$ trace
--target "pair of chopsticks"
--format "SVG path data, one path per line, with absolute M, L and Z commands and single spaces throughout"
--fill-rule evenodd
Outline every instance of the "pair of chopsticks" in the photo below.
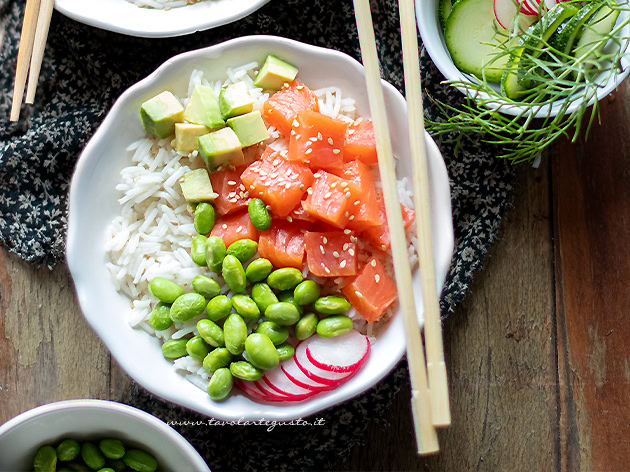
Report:
M 369 0 L 353 0 L 363 62 L 365 68 L 368 96 L 375 134 L 379 166 L 388 221 L 390 230 L 393 261 L 405 331 L 412 392 L 412 407 L 415 431 L 419 454 L 429 454 L 439 451 L 436 427 L 451 425 L 446 369 L 443 352 L 442 337 L 432 248 L 428 174 L 424 132 L 424 121 L 415 10 L 413 0 L 399 0 L 405 86 L 408 109 L 410 144 L 413 172 L 414 199 L 416 212 L 418 251 L 424 309 L 426 352 L 426 365 L 421 334 L 417 321 L 411 274 L 396 181 L 395 169 L 381 80 Z
M 12 105 L 10 115 L 10 121 L 18 121 L 26 82 L 28 75 L 28 86 L 26 96 L 26 104 L 33 104 L 38 81 L 54 4 L 54 0 L 27 0 L 18 53 Z

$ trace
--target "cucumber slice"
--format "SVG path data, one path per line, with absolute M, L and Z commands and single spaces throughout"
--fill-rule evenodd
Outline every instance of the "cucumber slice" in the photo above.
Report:
M 507 55 L 496 58 L 501 51 L 496 45 L 502 40 L 496 38 L 497 27 L 492 1 L 486 0 L 458 0 L 453 6 L 445 27 L 445 42 L 455 64 L 461 71 L 474 75 L 480 78 L 484 75 L 487 82 L 499 82 L 509 58 Z
M 573 17 L 563 23 L 555 34 L 550 38 L 549 43 L 553 48 L 566 54 L 570 54 L 576 41 L 581 35 L 584 25 L 598 10 L 602 8 L 604 0 L 593 0 L 580 9 Z
M 440 23 L 443 30 L 445 29 L 447 20 L 451 12 L 453 4 L 453 0 L 439 0 L 438 11 Z
M 613 9 L 607 5 L 602 6 L 592 18 L 584 25 L 584 29 L 575 49 L 573 56 L 577 59 L 584 55 L 599 41 L 606 35 L 610 33 L 613 29 L 620 11 L 617 9 Z M 597 58 L 600 49 L 591 52 L 586 58 L 584 64 L 586 71 L 591 69 L 593 65 L 587 63 Z

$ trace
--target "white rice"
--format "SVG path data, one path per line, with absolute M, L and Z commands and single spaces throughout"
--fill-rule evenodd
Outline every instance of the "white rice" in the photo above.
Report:
M 195 151 L 190 154 L 175 152 L 169 139 L 143 138 L 129 145 L 130 165 L 121 171 L 121 179 L 116 189 L 121 192 L 121 213 L 109 225 L 106 247 L 109 259 L 106 265 L 116 288 L 130 298 L 130 309 L 127 315 L 131 327 L 142 329 L 163 341 L 197 335 L 196 324 L 204 316 L 182 323 L 176 323 L 165 331 L 154 331 L 147 322 L 156 303 L 147 290 L 149 281 L 158 276 L 172 280 L 190 291 L 191 280 L 197 275 L 202 274 L 215 278 L 221 285 L 221 294 L 232 295 L 221 278 L 194 263 L 189 254 L 192 237 L 195 233 L 193 219 L 178 182 L 181 176 L 192 169 L 202 167 L 203 163 Z M 260 110 L 269 95 L 253 85 L 253 79 L 259 65 L 254 62 L 227 70 L 227 79 L 223 81 L 207 81 L 201 71 L 192 71 L 187 96 L 179 99 L 186 105 L 195 85 L 202 84 L 211 86 L 218 92 L 222 85 L 243 81 L 247 83 L 250 93 L 255 99 L 254 109 Z M 319 99 L 320 112 L 329 116 L 351 122 L 357 118 L 353 98 L 343 97 L 340 88 L 328 87 L 313 91 Z M 207 389 L 209 377 L 198 360 L 187 356 L 174 361 L 173 367 L 184 374 L 189 381 L 201 389 Z M 397 307 L 393 306 L 377 323 L 368 324 L 356 310 L 352 309 L 349 314 L 353 318 L 356 329 L 370 336 L 377 334 L 378 327 L 387 321 Z M 265 143 L 278 151 L 288 149 L 288 142 L 271 126 L 269 131 L 271 138 Z M 398 182 L 401 203 L 409 207 L 414 207 L 407 177 Z M 316 280 L 331 292 L 339 290 L 339 284 L 314 277 L 305 267 L 304 275 Z M 412 231 L 409 251 L 412 265 L 417 263 L 416 238 Z M 247 161 L 254 160 L 262 151 L 262 147 L 254 147 L 247 151 Z M 369 255 L 359 239 L 359 259 L 365 261 Z M 390 257 L 381 257 L 386 269 L 393 276 Z M 168 0 L 132 0 L 136 2 L 173 3 Z M 378 171 L 375 169 L 375 182 L 379 185 Z
M 202 0 L 126 0 L 139 7 L 157 9 L 169 10 L 173 8 L 181 7 L 197 3 Z

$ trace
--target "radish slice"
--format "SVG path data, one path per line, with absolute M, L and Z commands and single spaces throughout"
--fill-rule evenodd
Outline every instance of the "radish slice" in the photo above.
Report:
M 312 364 L 306 354 L 306 349 L 308 344 L 308 340 L 299 344 L 296 349 L 294 358 L 297 366 L 307 377 L 316 382 L 335 387 L 348 378 L 352 374 L 344 373 L 337 373 L 321 369 Z M 308 339 L 315 339 L 313 336 Z
M 254 381 L 255 386 L 261 391 L 264 396 L 270 399 L 269 401 L 290 401 L 290 398 L 288 396 L 278 393 L 271 389 L 261 380 Z
M 495 17 L 500 26 L 507 30 L 511 28 L 515 17 L 517 13 L 517 6 L 514 0 L 494 0 L 494 11 Z M 521 9 L 521 13 L 524 15 L 538 15 L 528 9 L 527 4 L 524 0 Z
M 311 390 L 314 392 L 329 390 L 334 386 L 324 384 L 317 382 L 306 376 L 302 370 L 298 367 L 294 358 L 291 359 L 282 363 L 281 367 L 286 376 L 295 384 L 305 389 Z
M 306 349 L 306 353 L 307 357 L 315 366 L 327 371 L 343 373 L 350 373 L 358 370 L 368 357 L 370 350 L 370 343 L 367 337 L 354 330 L 339 336 L 329 338 L 315 337 L 313 341 L 309 343 Z
M 244 381 L 240 379 L 235 379 L 235 385 L 241 390 L 248 395 L 259 400 L 270 402 L 277 401 L 286 401 L 286 399 L 278 399 L 281 397 L 272 398 L 267 395 L 260 390 L 254 382 L 250 381 Z
M 262 379 L 266 385 L 262 386 L 267 386 L 279 394 L 288 397 L 290 401 L 300 401 L 315 395 L 317 392 L 300 387 L 291 381 L 280 367 L 277 367 L 266 372 Z

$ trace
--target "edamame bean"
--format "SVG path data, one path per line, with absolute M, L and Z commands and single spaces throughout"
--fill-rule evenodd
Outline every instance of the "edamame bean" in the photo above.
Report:
M 278 303 L 279 301 L 276 295 L 266 283 L 256 283 L 252 288 L 252 298 L 262 313 L 266 311 L 267 307 L 275 303 Z
M 176 299 L 171 306 L 170 311 L 170 317 L 175 322 L 183 322 L 196 317 L 202 314 L 206 305 L 204 297 L 197 293 L 186 293 Z
M 124 456 L 125 452 L 125 448 L 121 440 L 115 439 L 104 439 L 99 442 L 99 448 L 105 457 L 109 459 L 120 459 Z
M 228 367 L 233 357 L 227 348 L 221 347 L 214 350 L 207 355 L 203 362 L 204 369 L 210 373 L 213 373 L 217 370 L 224 367 Z
M 299 305 L 308 305 L 314 303 L 320 296 L 321 291 L 319 285 L 315 282 L 311 280 L 305 280 L 296 286 L 294 293 L 294 298 L 295 302 Z
M 299 320 L 295 326 L 295 335 L 298 340 L 304 340 L 312 336 L 316 331 L 319 320 L 318 316 L 314 313 L 310 313 L 305 315 Z
M 239 315 L 240 314 L 243 318 L 252 319 L 256 319 L 260 316 L 260 312 L 259 308 L 252 298 L 246 295 L 237 294 L 232 297 L 232 302 L 233 306 Z
M 229 315 L 232 309 L 232 302 L 227 296 L 221 295 L 215 297 L 209 301 L 206 309 L 207 313 L 209 319 L 213 321 L 218 321 L 224 318 Z
M 157 468 L 158 464 L 154 457 L 147 453 L 141 450 L 135 449 L 130 449 L 124 454 L 123 460 L 127 466 L 138 472 L 154 472 Z
M 284 326 L 290 326 L 296 323 L 299 319 L 300 315 L 296 307 L 292 303 L 284 302 L 279 302 L 268 307 L 265 312 L 265 317 L 269 320 Z
M 107 465 L 116 472 L 121 472 L 126 469 L 126 464 L 121 460 L 108 460 L 107 459 L 106 464 Z
M 222 328 L 212 321 L 207 319 L 203 319 L 197 322 L 197 330 L 200 336 L 205 342 L 211 346 L 216 347 L 220 347 L 225 345 L 224 338 L 224 333 Z M 205 352 L 204 357 L 209 353 Z
M 55 450 L 51 445 L 47 445 L 40 448 L 37 452 L 34 458 L 33 465 L 35 472 L 55 472 L 56 468 L 57 460 L 57 455 Z
M 186 350 L 188 355 L 197 360 L 202 361 L 207 355 L 209 351 L 209 347 L 201 336 L 194 336 L 187 341 L 186 346 Z
M 240 262 L 244 263 L 248 261 L 254 257 L 257 253 L 258 247 L 258 243 L 250 239 L 243 239 L 236 241 L 229 246 L 227 250 L 227 254 L 235 256 Z
M 224 241 L 219 236 L 209 236 L 206 242 L 206 263 L 209 270 L 217 273 L 221 271 L 223 261 L 226 255 L 226 247 Z
M 151 327 L 156 330 L 161 331 L 169 328 L 172 324 L 172 320 L 170 317 L 170 305 L 160 301 L 153 310 L 151 314 L 148 322 Z
M 292 289 L 300 283 L 303 279 L 301 271 L 299 269 L 287 267 L 275 270 L 268 276 L 267 281 L 268 285 L 274 289 L 279 290 L 287 290 Z
M 60 461 L 70 461 L 74 459 L 79 455 L 80 451 L 80 445 L 77 440 L 71 439 L 65 439 L 57 446 L 56 451 L 57 456 Z
M 317 331 L 318 335 L 325 338 L 338 336 L 346 333 L 352 330 L 353 326 L 352 319 L 344 315 L 334 315 L 320 320 L 317 325 Z
M 56 472 L 74 472 L 73 470 L 68 467 L 64 466 L 60 466 L 62 467 L 57 467 Z M 115 472 L 117 471 L 113 471 L 113 469 L 112 468 L 112 471 Z M 97 471 L 100 472 L 102 471 Z M 102 468 L 101 470 L 103 470 Z
M 226 398 L 230 392 L 233 386 L 233 377 L 229 368 L 220 368 L 214 372 L 208 386 L 208 392 L 212 400 L 220 401 Z
M 206 267 L 207 263 L 206 259 L 207 243 L 207 237 L 203 235 L 199 234 L 192 238 L 191 257 L 194 263 L 200 266 Z
M 229 288 L 235 293 L 240 293 L 244 291 L 246 287 L 246 281 L 245 272 L 241 263 L 235 256 L 230 255 L 226 255 L 223 261 L 222 274 L 225 281 Z
M 244 351 L 246 338 L 247 338 L 247 326 L 239 314 L 231 314 L 224 323 L 224 338 L 226 347 L 230 353 L 236 355 L 240 354 Z
M 245 343 L 245 348 L 248 358 L 252 365 L 264 370 L 269 370 L 275 368 L 279 363 L 279 354 L 269 337 L 264 334 L 258 333 L 256 332 L 249 335 Z
M 267 335 L 275 346 L 279 345 L 283 343 L 287 340 L 289 335 L 289 331 L 287 327 L 278 324 L 272 321 L 264 321 L 256 328 L 256 332 Z
M 252 381 L 259 380 L 264 374 L 263 370 L 257 368 L 250 363 L 246 361 L 240 361 L 236 362 L 232 362 L 230 365 L 230 370 L 234 378 L 235 377 L 243 380 Z
M 187 355 L 186 344 L 188 339 L 168 339 L 162 346 L 162 353 L 165 358 L 170 359 L 174 359 L 182 357 Z
M 193 288 L 196 292 L 200 294 L 205 298 L 209 300 L 220 294 L 220 287 L 219 283 L 215 280 L 209 277 L 202 275 L 198 275 L 193 278 L 192 283 Z
M 286 292 L 281 292 L 278 296 L 279 301 L 284 302 L 290 303 L 294 305 L 298 311 L 300 315 L 302 315 L 304 310 L 303 306 L 295 302 L 294 296 L 292 291 L 284 291 Z
M 270 228 L 272 223 L 272 219 L 264 201 L 259 198 L 252 198 L 248 205 L 248 213 L 254 227 L 260 231 L 264 231 Z
M 92 472 L 92 469 L 77 460 L 68 463 L 63 465 L 65 465 L 74 472 Z
M 259 258 L 251 262 L 248 266 L 246 270 L 246 277 L 250 282 L 254 283 L 262 281 L 268 277 L 272 270 L 273 266 L 271 262 L 267 259 L 263 258 Z
M 337 296 L 327 296 L 318 299 L 315 303 L 314 306 L 317 311 L 324 314 L 342 314 L 348 311 L 351 307 L 351 305 L 345 298 Z
M 96 472 L 115 472 L 114 469 L 107 467 L 105 468 L 100 469 Z
M 105 458 L 99 449 L 94 443 L 90 442 L 84 442 L 81 446 L 81 457 L 86 465 L 92 469 L 97 470 L 105 466 Z
M 280 363 L 286 360 L 288 360 L 294 357 L 295 350 L 294 347 L 287 343 L 284 343 L 276 347 L 277 351 L 278 351 Z
M 180 296 L 184 293 L 184 289 L 176 283 L 162 277 L 156 277 L 149 283 L 149 291 L 154 297 L 165 303 L 172 303 Z
M 204 202 L 197 204 L 194 213 L 194 226 L 197 232 L 204 235 L 210 232 L 214 226 L 215 222 L 215 213 L 214 208 L 211 204 Z

